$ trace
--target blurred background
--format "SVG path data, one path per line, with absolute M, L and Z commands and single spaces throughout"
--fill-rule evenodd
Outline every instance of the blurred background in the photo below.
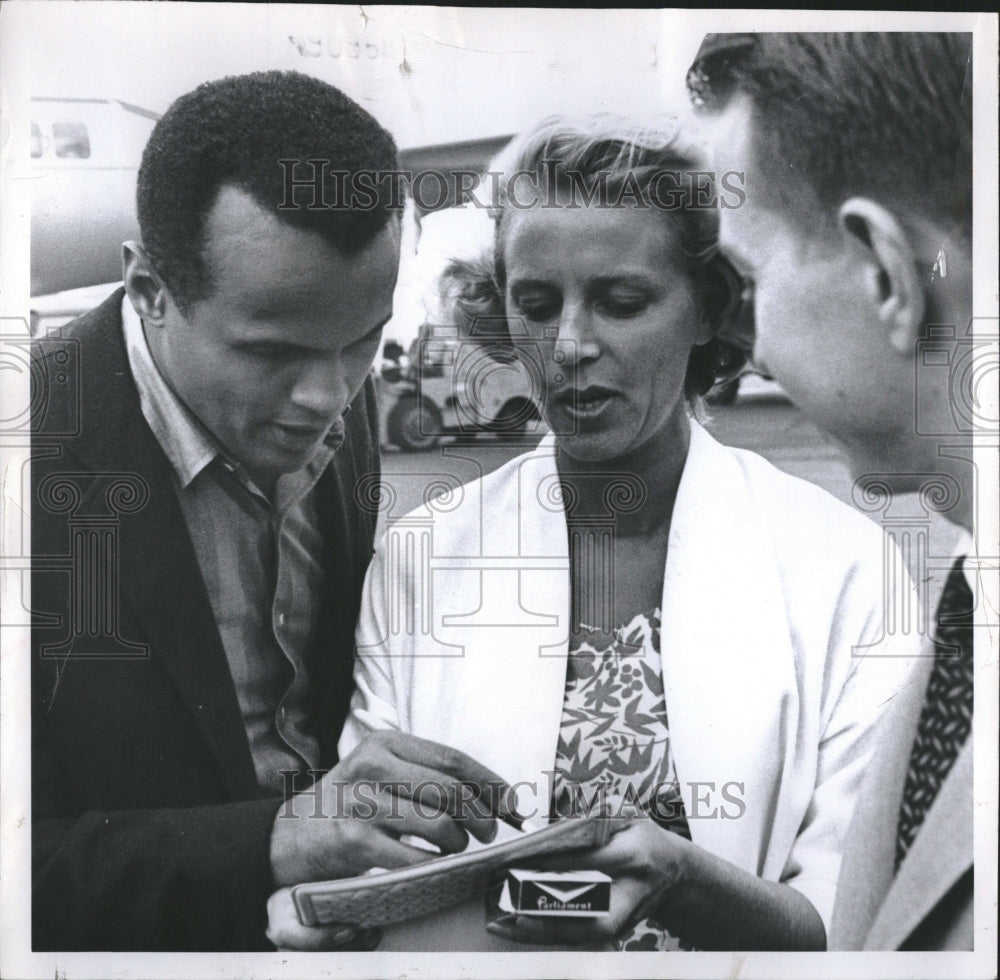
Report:
M 58 2 L 27 5 L 35 44 L 17 80 L 29 96 L 32 209 L 31 230 L 31 296 L 43 297 L 118 279 L 118 244 L 136 231 L 133 200 L 136 168 L 153 123 L 175 98 L 207 79 L 264 68 L 295 69 L 319 76 L 354 97 L 396 136 L 405 169 L 482 169 L 510 136 L 552 113 L 602 111 L 641 114 L 687 109 L 682 77 L 704 31 L 696 25 L 667 33 L 656 11 L 462 10 L 443 8 Z M 458 255 L 489 241 L 488 221 L 481 210 L 410 227 L 395 316 L 384 336 L 407 345 L 414 336 L 426 274 L 445 246 Z M 412 267 L 420 241 L 421 269 Z M 50 305 L 39 301 L 37 308 L 54 315 Z
M 396 136 L 404 170 L 482 170 L 511 136 L 550 114 L 608 111 L 633 115 L 688 114 L 684 75 L 706 31 L 725 29 L 734 15 L 694 11 L 497 9 L 96 2 L 6 4 L 0 30 L 32 42 L 5 48 L 4 130 L 12 134 L 6 164 L 30 210 L 30 239 L 14 258 L 30 285 L 31 330 L 47 333 L 101 301 L 120 281 L 120 242 L 138 236 L 134 204 L 135 176 L 143 147 L 156 119 L 175 98 L 207 79 L 259 69 L 296 69 L 323 78 L 353 96 Z M 440 318 L 435 285 L 449 258 L 472 258 L 492 241 L 492 224 L 483 208 L 449 199 L 426 211 L 409 205 L 394 312 L 374 368 L 381 392 L 386 471 L 419 474 L 445 468 L 465 479 L 491 469 L 538 439 L 542 428 L 531 406 L 531 379 L 503 364 L 495 370 L 488 398 L 479 392 L 472 423 L 466 382 L 453 376 L 454 342 L 417 343 Z M 751 448 L 848 500 L 851 484 L 837 449 L 792 408 L 774 383 L 749 375 L 716 396 L 711 429 L 722 441 Z

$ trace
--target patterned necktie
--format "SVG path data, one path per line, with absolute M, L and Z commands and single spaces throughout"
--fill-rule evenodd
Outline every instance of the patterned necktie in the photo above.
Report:
M 973 709 L 973 597 L 964 575 L 961 557 L 950 572 L 938 606 L 937 625 L 934 637 L 935 657 L 913 746 L 900 810 L 896 845 L 895 866 L 897 870 L 914 840 L 921 824 L 971 729 Z

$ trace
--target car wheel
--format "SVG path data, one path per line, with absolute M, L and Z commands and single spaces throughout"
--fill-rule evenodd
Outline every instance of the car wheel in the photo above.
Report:
M 490 430 L 497 433 L 501 438 L 522 436 L 526 431 L 528 422 L 537 420 L 539 416 L 537 410 L 531 401 L 524 399 L 515 399 L 506 403 L 489 426 Z
M 425 451 L 437 445 L 441 434 L 441 414 L 432 403 L 425 399 L 413 397 L 405 397 L 396 402 L 390 412 L 387 423 L 388 433 L 391 442 L 403 449 L 411 451 Z

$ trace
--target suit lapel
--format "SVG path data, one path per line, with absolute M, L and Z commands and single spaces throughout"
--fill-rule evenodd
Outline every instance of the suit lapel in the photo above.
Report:
M 228 786 L 236 796 L 256 795 L 259 790 L 232 678 L 184 519 L 172 485 L 170 465 L 142 415 L 125 354 L 120 321 L 121 291 L 86 318 L 79 331 L 84 379 L 82 418 L 103 420 L 101 425 L 88 427 L 69 448 L 95 472 L 135 473 L 147 484 L 148 503 L 119 522 L 120 596 L 142 624 L 151 653 L 171 678 L 196 726 L 201 730 Z
M 932 660 L 927 657 L 920 659 L 881 722 L 875 740 L 876 749 L 860 793 L 848 835 L 838 888 L 839 894 L 831 929 L 831 949 L 859 949 L 864 942 L 877 913 L 893 883 L 897 822 L 916 724 L 923 702 Z M 910 737 L 898 737 L 901 732 Z
M 690 449 L 680 484 L 671 525 L 663 587 L 661 647 L 669 732 L 679 782 L 713 784 L 716 790 L 735 779 L 741 780 L 746 800 L 771 800 L 781 773 L 774 769 L 776 752 L 790 752 L 788 735 L 781 730 L 772 700 L 780 696 L 792 702 L 797 697 L 792 655 L 778 576 L 749 495 L 741 491 L 746 481 L 737 464 L 700 427 L 693 423 Z M 770 813 L 767 806 L 749 806 L 739 820 L 691 819 L 690 826 L 694 842 L 754 873 L 778 877 L 781 867 L 764 867 L 764 849 L 747 842 L 761 842 L 780 830 L 769 827 Z M 767 651 L 767 656 L 753 656 L 754 651 Z
M 970 735 L 939 792 L 887 895 L 866 942 L 866 949 L 897 949 L 973 863 L 973 743 Z
M 831 932 L 831 949 L 896 949 L 963 871 L 955 865 L 963 860 L 950 849 L 962 840 L 947 840 L 941 852 L 943 876 L 947 883 L 937 881 L 937 847 L 933 837 L 942 830 L 946 814 L 938 798 L 899 872 L 895 875 L 895 852 L 899 813 L 915 735 L 934 663 L 933 637 L 926 636 L 917 663 L 880 722 L 875 741 L 876 748 L 862 787 L 847 838 Z M 930 611 L 937 608 L 950 565 L 923 571 L 927 591 L 923 599 Z M 948 521 L 932 525 L 931 554 L 952 554 L 956 544 L 956 529 Z M 956 777 L 962 758 L 961 753 L 952 774 L 957 783 L 946 782 L 940 793 L 941 798 L 961 788 L 961 777 Z M 971 814 L 965 831 L 956 822 L 951 824 L 951 836 L 968 837 L 971 864 Z M 913 920 L 908 928 L 903 920 Z
M 370 552 L 371 531 L 348 524 L 348 508 L 345 502 L 351 500 L 356 479 L 355 460 L 348 455 L 346 443 L 334 457 L 318 485 L 319 515 L 324 543 L 326 595 L 320 632 L 320 642 L 313 652 L 312 713 L 316 721 L 322 767 L 331 767 L 337 762 L 337 744 L 353 691 L 353 629 L 360 601 L 359 585 L 363 580 Z M 368 542 L 367 555 L 362 541 Z
M 416 576 L 429 575 L 430 635 L 422 634 L 410 649 L 420 651 L 413 659 L 409 714 L 403 725 L 420 735 L 460 748 L 519 788 L 518 803 L 525 813 L 544 816 L 549 810 L 549 776 L 555 759 L 562 713 L 569 631 L 570 585 L 567 530 L 562 504 L 555 501 L 556 469 L 552 437 L 547 437 L 536 451 L 497 473 L 465 486 L 457 514 L 444 513 L 440 534 L 431 534 L 433 559 Z M 389 528 L 385 554 L 405 550 L 408 531 L 401 523 Z M 417 597 L 426 594 L 419 583 Z
M 205 736 L 227 783 L 236 796 L 258 793 L 254 768 L 232 677 L 182 513 L 172 485 L 168 462 L 159 456 L 159 447 L 147 444 L 153 438 L 141 417 L 134 419 L 132 438 L 125 441 L 137 449 L 136 458 L 122 460 L 123 468 L 132 463 L 136 472 L 148 474 L 150 498 L 146 507 L 121 526 L 121 574 L 124 594 L 149 636 L 151 655 L 157 658 L 173 680 L 188 711 Z

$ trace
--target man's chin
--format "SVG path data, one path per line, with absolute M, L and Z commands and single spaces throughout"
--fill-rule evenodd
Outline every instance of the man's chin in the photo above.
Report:
M 287 447 L 276 448 L 264 458 L 257 458 L 245 461 L 242 465 L 254 481 L 263 489 L 274 486 L 280 477 L 305 469 L 321 450 L 323 445 L 321 441 L 307 448 L 292 450 Z

